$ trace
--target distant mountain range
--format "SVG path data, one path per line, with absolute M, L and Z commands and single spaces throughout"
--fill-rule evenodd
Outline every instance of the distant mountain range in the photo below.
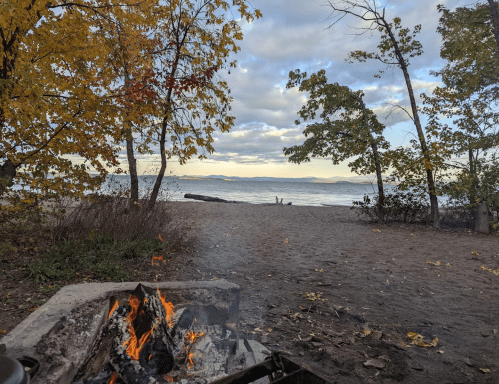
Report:
M 195 175 L 185 175 L 183 176 L 172 176 L 180 179 L 193 180 L 203 180 L 210 179 L 214 180 L 237 181 L 261 181 L 284 182 L 301 182 L 324 183 L 346 183 L 367 184 L 376 183 L 375 176 L 362 176 L 342 177 L 338 176 L 327 178 L 310 177 L 292 178 L 263 177 L 243 177 L 220 175 L 199 176 Z

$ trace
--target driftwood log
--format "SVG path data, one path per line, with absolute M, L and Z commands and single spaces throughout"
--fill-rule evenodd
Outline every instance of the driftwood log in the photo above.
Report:
M 184 195 L 184 198 L 192 199 L 197 200 L 209 202 L 233 203 L 236 204 L 251 204 L 251 203 L 239 201 L 232 201 L 221 199 L 220 198 L 201 195 L 191 194 L 188 193 Z M 274 203 L 262 204 L 267 206 L 272 205 L 283 205 L 283 200 L 282 197 L 280 203 L 277 196 L 276 197 L 276 203 Z M 290 202 L 286 205 L 291 205 L 292 203 Z

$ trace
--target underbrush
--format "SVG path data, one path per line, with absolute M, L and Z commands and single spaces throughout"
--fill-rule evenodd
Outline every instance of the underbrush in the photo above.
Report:
M 429 221 L 429 215 L 430 209 L 428 200 L 420 194 L 400 190 L 396 189 L 393 193 L 386 193 L 383 206 L 384 212 L 384 223 L 391 221 L 396 221 L 406 223 L 422 223 L 427 224 Z M 373 222 L 379 222 L 378 210 L 379 204 L 379 196 L 377 195 L 371 198 L 365 194 L 363 201 L 354 201 L 352 208 L 360 208 L 360 214 L 368 216 Z
M 92 196 L 85 200 L 70 204 L 63 204 L 61 200 L 53 200 L 50 204 L 51 208 L 34 206 L 13 218 L 4 216 L 0 223 L 0 261 L 14 270 L 25 271 L 25 279 L 38 283 L 72 283 L 84 280 L 122 281 L 133 276 L 122 268 L 124 263 L 164 252 L 174 252 L 182 247 L 182 226 L 168 202 L 158 202 L 153 209 L 146 208 L 139 203 L 131 205 L 129 199 L 120 192 L 109 195 Z
M 383 223 L 394 222 L 398 222 L 429 225 L 430 221 L 430 205 L 427 197 L 423 195 L 396 189 L 394 193 L 387 193 L 385 197 L 384 212 L 385 214 Z M 467 204 L 460 200 L 450 199 L 444 204 L 440 205 L 439 209 L 440 219 L 440 228 L 474 230 L 476 221 L 475 205 Z M 368 216 L 371 221 L 379 223 L 378 209 L 379 205 L 379 199 L 378 194 L 371 198 L 365 194 L 363 201 L 354 201 L 352 208 L 359 208 L 359 214 Z M 499 210 L 496 206 L 488 207 L 489 215 L 489 221 L 493 230 L 499 229 Z

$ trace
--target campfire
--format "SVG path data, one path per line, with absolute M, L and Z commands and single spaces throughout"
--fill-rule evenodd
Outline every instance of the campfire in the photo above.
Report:
M 102 329 L 100 338 L 96 342 L 87 360 L 76 376 L 74 383 L 99 384 L 118 383 L 171 383 L 175 382 L 204 383 L 225 375 L 229 355 L 231 331 L 218 325 L 197 325 L 197 320 L 188 308 L 174 309 L 174 305 L 158 290 L 139 284 L 126 302 L 121 303 L 117 299 L 108 314 L 108 318 Z

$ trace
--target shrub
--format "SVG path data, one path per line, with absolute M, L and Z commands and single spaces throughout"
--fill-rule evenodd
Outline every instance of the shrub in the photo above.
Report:
M 400 221 L 406 223 L 424 222 L 429 223 L 429 203 L 427 199 L 421 195 L 413 192 L 404 191 L 397 189 L 391 193 L 386 193 L 383 206 L 385 214 L 384 220 L 386 224 L 389 220 L 396 221 Z M 354 201 L 352 208 L 359 207 L 361 214 L 367 215 L 372 221 L 379 222 L 378 212 L 379 200 L 378 194 L 371 198 L 365 194 L 363 201 Z

